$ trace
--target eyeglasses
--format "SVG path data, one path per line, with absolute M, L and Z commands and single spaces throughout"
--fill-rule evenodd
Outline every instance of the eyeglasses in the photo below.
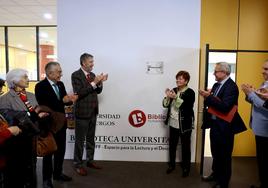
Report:
M 218 73 L 219 72 L 225 72 L 221 70 L 214 70 L 214 74 Z

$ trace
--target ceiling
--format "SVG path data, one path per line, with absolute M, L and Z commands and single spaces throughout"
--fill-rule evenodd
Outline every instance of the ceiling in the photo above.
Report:
M 57 12 L 56 8 L 57 0 L 0 0 L 0 26 L 28 26 L 57 25 Z M 36 51 L 35 27 L 9 27 L 8 31 L 9 39 L 9 46 L 29 51 Z M 57 48 L 56 40 L 57 42 L 57 32 L 55 27 L 40 27 L 40 44 L 54 45 L 55 49 Z M 53 17 L 50 19 L 45 19 L 44 16 L 45 13 L 50 13 Z M 0 36 L 0 44 L 4 45 L 4 38 Z M 4 32 L 3 27 L 0 31 L 1 36 L 4 36 Z
M 57 0 L 0 0 L 0 25 L 4 26 L 23 25 L 56 25 L 57 23 L 57 10 L 56 6 L 57 4 Z M 43 17 L 45 13 L 49 13 L 53 15 L 51 19 L 46 19 Z

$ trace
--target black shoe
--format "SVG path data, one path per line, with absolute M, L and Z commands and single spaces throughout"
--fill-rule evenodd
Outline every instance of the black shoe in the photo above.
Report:
M 202 181 L 209 182 L 216 181 L 215 176 L 213 173 L 208 176 L 204 176 L 200 179 L 202 179 Z
M 189 170 L 185 169 L 183 169 L 182 176 L 184 178 L 189 176 Z
M 169 167 L 166 172 L 168 174 L 169 174 L 176 169 L 174 168 L 176 167 Z
M 43 183 L 43 188 L 54 188 L 53 183 L 52 185 L 52 180 L 51 179 L 49 180 L 44 180 Z
M 72 178 L 62 173 L 62 174 L 58 176 L 54 176 L 53 179 L 57 181 L 61 181 L 65 182 L 73 180 L 72 179 Z

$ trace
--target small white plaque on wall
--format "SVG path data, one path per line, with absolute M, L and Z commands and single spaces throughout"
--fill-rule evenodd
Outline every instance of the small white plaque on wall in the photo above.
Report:
M 150 62 L 146 62 L 146 73 L 149 74 L 163 74 L 163 70 L 164 62 L 162 61 L 148 61 Z

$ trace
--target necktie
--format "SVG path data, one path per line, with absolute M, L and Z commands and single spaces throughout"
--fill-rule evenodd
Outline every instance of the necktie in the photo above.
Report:
M 90 79 L 90 74 L 86 74 L 88 75 L 86 77 L 89 82 Z
M 217 96 L 218 93 L 221 85 L 221 83 L 215 83 L 216 87 L 215 85 L 215 89 L 213 93 L 213 96 Z
M 90 83 L 94 80 L 91 80 L 91 78 L 90 73 L 86 75 L 86 78 L 89 83 Z
M 60 100 L 60 94 L 58 86 L 56 84 L 52 84 L 52 85 L 54 88 L 55 94 L 56 94 L 58 99 Z

